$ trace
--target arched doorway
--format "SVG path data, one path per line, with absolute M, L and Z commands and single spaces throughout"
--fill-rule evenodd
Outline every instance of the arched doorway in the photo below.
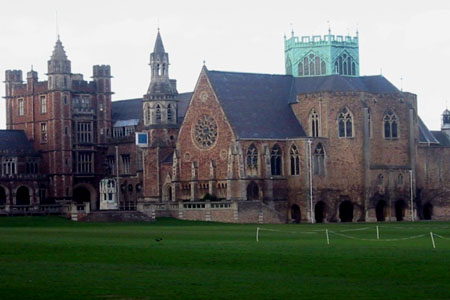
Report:
M 383 200 L 379 200 L 376 206 L 376 215 L 377 221 L 385 221 L 386 215 L 386 202 Z
M 259 188 L 257 184 L 253 181 L 249 183 L 247 187 L 247 200 L 258 200 L 259 198 Z
M 405 205 L 406 207 L 404 200 L 397 200 L 395 203 L 395 214 L 397 221 L 402 221 L 404 220 L 405 212 Z
M 431 220 L 432 218 L 433 212 L 433 208 L 432 204 L 428 202 L 423 207 L 423 219 L 426 220 Z
M 75 188 L 73 194 L 73 199 L 77 204 L 81 204 L 86 202 L 90 202 L 91 198 L 91 196 L 90 191 L 85 187 L 82 186 Z
M 342 223 L 343 222 L 352 222 L 353 220 L 353 205 L 351 201 L 347 200 L 341 203 L 339 207 L 339 217 Z
M 16 194 L 16 205 L 30 205 L 30 195 L 28 187 L 22 186 L 18 188 Z
M 291 219 L 292 219 L 294 223 L 300 223 L 301 221 L 301 212 L 299 206 L 297 204 L 293 204 L 291 207 Z
M 6 191 L 4 187 L 0 186 L 0 205 L 5 205 L 7 201 Z
M 315 206 L 315 222 L 317 223 L 321 223 L 324 221 L 325 217 L 325 208 L 326 210 L 325 204 L 323 201 L 319 201 Z

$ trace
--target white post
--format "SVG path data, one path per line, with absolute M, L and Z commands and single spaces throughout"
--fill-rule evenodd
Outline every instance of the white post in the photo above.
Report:
M 116 185 L 117 189 L 117 204 L 120 211 L 120 189 L 119 172 L 119 161 L 118 146 L 115 146 L 116 156 L 116 177 L 117 181 Z
M 377 224 L 376 228 L 377 240 L 379 240 L 379 228 Z
M 410 171 L 409 169 L 410 177 L 410 207 L 411 217 L 411 221 L 414 222 L 414 211 L 413 194 L 413 173 L 412 168 Z
M 256 242 L 259 242 L 259 227 L 257 227 L 256 236 Z
M 310 216 L 311 222 L 313 225 L 314 221 L 313 204 L 313 197 L 312 178 L 312 152 L 311 148 L 312 142 L 311 140 L 308 140 L 309 161 L 309 183 L 310 209 Z
M 328 246 L 330 244 L 329 239 L 328 229 L 326 229 L 326 234 L 327 242 Z
M 432 243 L 434 250 L 436 248 L 433 234 L 431 231 L 430 234 Z

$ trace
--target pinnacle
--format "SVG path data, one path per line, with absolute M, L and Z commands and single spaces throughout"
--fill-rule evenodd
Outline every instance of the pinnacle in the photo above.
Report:
M 165 53 L 165 51 L 162 40 L 159 30 L 158 31 L 157 37 L 156 39 L 153 53 Z
M 67 56 L 65 52 L 64 48 L 58 34 L 58 39 L 56 42 L 51 58 L 51 60 L 67 60 Z

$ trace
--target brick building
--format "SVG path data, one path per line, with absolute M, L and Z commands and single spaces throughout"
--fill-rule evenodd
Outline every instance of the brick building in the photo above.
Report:
M 416 96 L 399 90 L 382 76 L 359 76 L 359 52 L 358 37 L 343 37 L 331 35 L 299 38 L 293 36 L 285 41 L 286 75 L 274 75 L 211 71 L 203 67 L 193 93 L 178 94 L 175 80 L 169 79 L 169 58 L 158 30 L 154 49 L 150 55 L 151 81 L 143 98 L 111 102 L 110 66 L 94 66 L 92 82 L 84 81 L 81 74 L 72 74 L 70 64 L 59 38 L 48 64 L 48 81 L 39 82 L 35 71 L 28 72 L 26 84 L 22 82 L 21 70 L 6 71 L 7 126 L 9 130 L 23 130 L 41 159 L 40 170 L 48 179 L 36 185 L 46 187 L 47 193 L 38 201 L 53 203 L 89 203 L 91 210 L 99 210 L 101 201 L 108 198 L 100 184 L 107 181 L 109 190 L 116 187 L 117 208 L 123 210 L 138 210 L 152 216 L 173 216 L 178 218 L 232 222 L 260 222 L 269 223 L 302 222 L 397 221 L 411 219 L 411 202 L 414 206 L 414 217 L 424 219 L 447 219 L 450 215 L 450 162 L 450 113 L 447 109 L 443 115 L 441 131 L 429 131 L 418 115 Z M 135 143 L 135 132 L 147 135 L 147 143 L 137 147 Z M 8 186 L 8 196 L 14 188 Z

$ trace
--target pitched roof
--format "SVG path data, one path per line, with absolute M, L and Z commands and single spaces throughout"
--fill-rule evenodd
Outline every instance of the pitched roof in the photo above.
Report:
M 450 139 L 444 132 L 440 131 L 431 131 L 431 132 L 435 138 L 439 141 L 439 143 L 441 146 L 450 147 Z
M 37 153 L 34 149 L 32 143 L 28 139 L 24 131 L 20 130 L 0 130 L 0 154 L 5 155 L 37 155 Z
M 305 132 L 289 106 L 288 103 L 293 78 L 292 76 L 226 72 L 214 71 L 208 71 L 208 75 L 209 79 L 226 115 L 238 138 L 259 139 L 282 139 L 306 136 Z
M 439 142 L 435 137 L 429 130 L 425 124 L 419 116 L 418 120 L 419 132 L 419 141 L 420 143 L 435 144 L 439 144 Z

